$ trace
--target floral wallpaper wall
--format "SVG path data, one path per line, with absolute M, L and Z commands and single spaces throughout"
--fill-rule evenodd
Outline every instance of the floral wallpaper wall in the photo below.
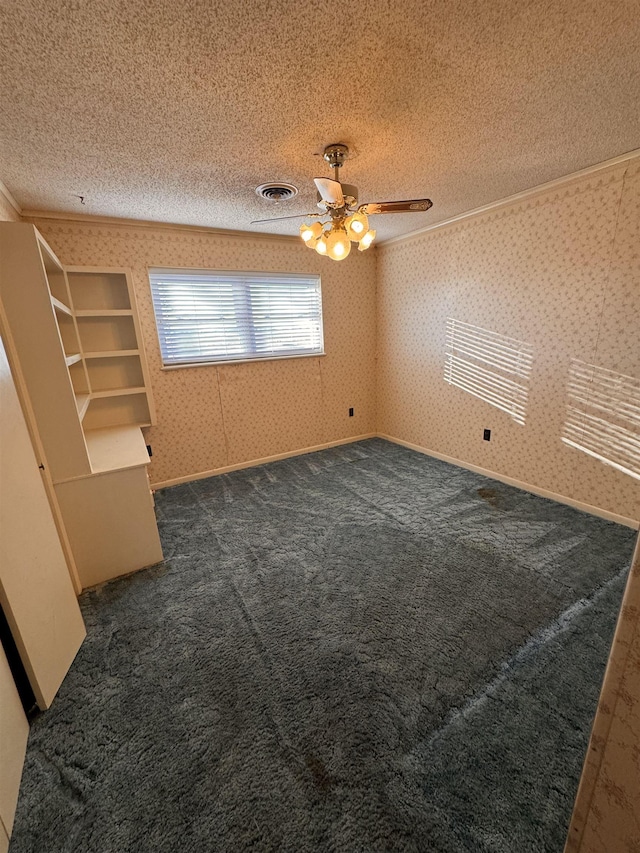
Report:
M 152 485 L 250 461 L 375 432 L 375 257 L 358 253 L 338 264 L 309 251 L 300 241 L 142 225 L 85 223 L 42 218 L 32 220 L 64 264 L 103 267 L 128 267 L 132 272 L 157 413 L 157 425 L 144 432 L 154 451 L 149 471 Z M 147 271 L 149 267 L 178 267 L 210 269 L 309 272 L 321 275 L 324 328 L 325 356 L 239 364 L 162 370 Z M 351 406 L 355 416 L 347 415 Z
M 511 204 L 378 249 L 378 421 L 378 432 L 633 520 L 640 519 L 640 426 L 637 415 L 640 396 L 640 159 L 634 159 Z M 483 440 L 483 429 L 491 429 L 490 441 Z M 516 400 L 521 415 L 514 415 Z

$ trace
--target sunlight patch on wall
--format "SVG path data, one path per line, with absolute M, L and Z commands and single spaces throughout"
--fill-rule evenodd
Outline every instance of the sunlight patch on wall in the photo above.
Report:
M 507 413 L 519 424 L 525 424 L 528 395 L 528 385 L 533 359 L 533 350 L 531 344 L 448 317 L 446 337 L 445 381 Z
M 635 478 L 640 480 L 640 380 L 572 358 L 569 376 L 568 389 L 569 402 L 562 438 L 563 442 Z

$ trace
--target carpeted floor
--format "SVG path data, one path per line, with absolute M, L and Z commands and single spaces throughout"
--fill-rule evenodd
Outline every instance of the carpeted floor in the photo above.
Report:
M 86 593 L 81 600 L 89 634 L 53 706 L 32 727 L 11 853 L 153 853 L 268 851 L 287 853 L 367 853 L 389 851 L 561 853 L 636 532 L 376 439 L 164 490 L 155 496 L 167 564 Z

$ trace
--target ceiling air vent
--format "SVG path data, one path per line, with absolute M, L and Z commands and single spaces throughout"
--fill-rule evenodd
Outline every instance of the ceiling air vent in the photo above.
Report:
M 257 195 L 270 201 L 279 202 L 291 199 L 297 195 L 298 191 L 296 187 L 290 184 L 277 182 L 265 183 L 257 187 L 255 191 Z

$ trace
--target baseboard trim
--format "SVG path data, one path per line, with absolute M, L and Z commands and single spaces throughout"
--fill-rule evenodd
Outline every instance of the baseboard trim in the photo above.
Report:
M 640 521 L 625 517 L 573 499 L 501 474 L 438 452 L 389 435 L 379 433 L 378 437 L 456 466 L 463 468 L 534 494 L 572 507 L 582 511 L 634 529 L 640 528 Z
M 567 505 L 584 512 L 638 530 L 640 526 L 640 520 L 629 518 L 568 497 L 464 461 L 384 433 L 367 433 L 299 449 L 205 471 L 185 476 L 152 483 L 152 489 L 157 490 L 243 469 L 259 466 L 263 464 L 280 460 L 377 437 L 429 456 L 545 498 Z
M 156 490 L 234 471 L 259 466 L 263 464 L 310 453 L 342 445 L 349 444 L 376 437 L 376 433 L 367 433 L 325 443 L 252 460 L 172 479 L 151 483 L 152 490 Z

